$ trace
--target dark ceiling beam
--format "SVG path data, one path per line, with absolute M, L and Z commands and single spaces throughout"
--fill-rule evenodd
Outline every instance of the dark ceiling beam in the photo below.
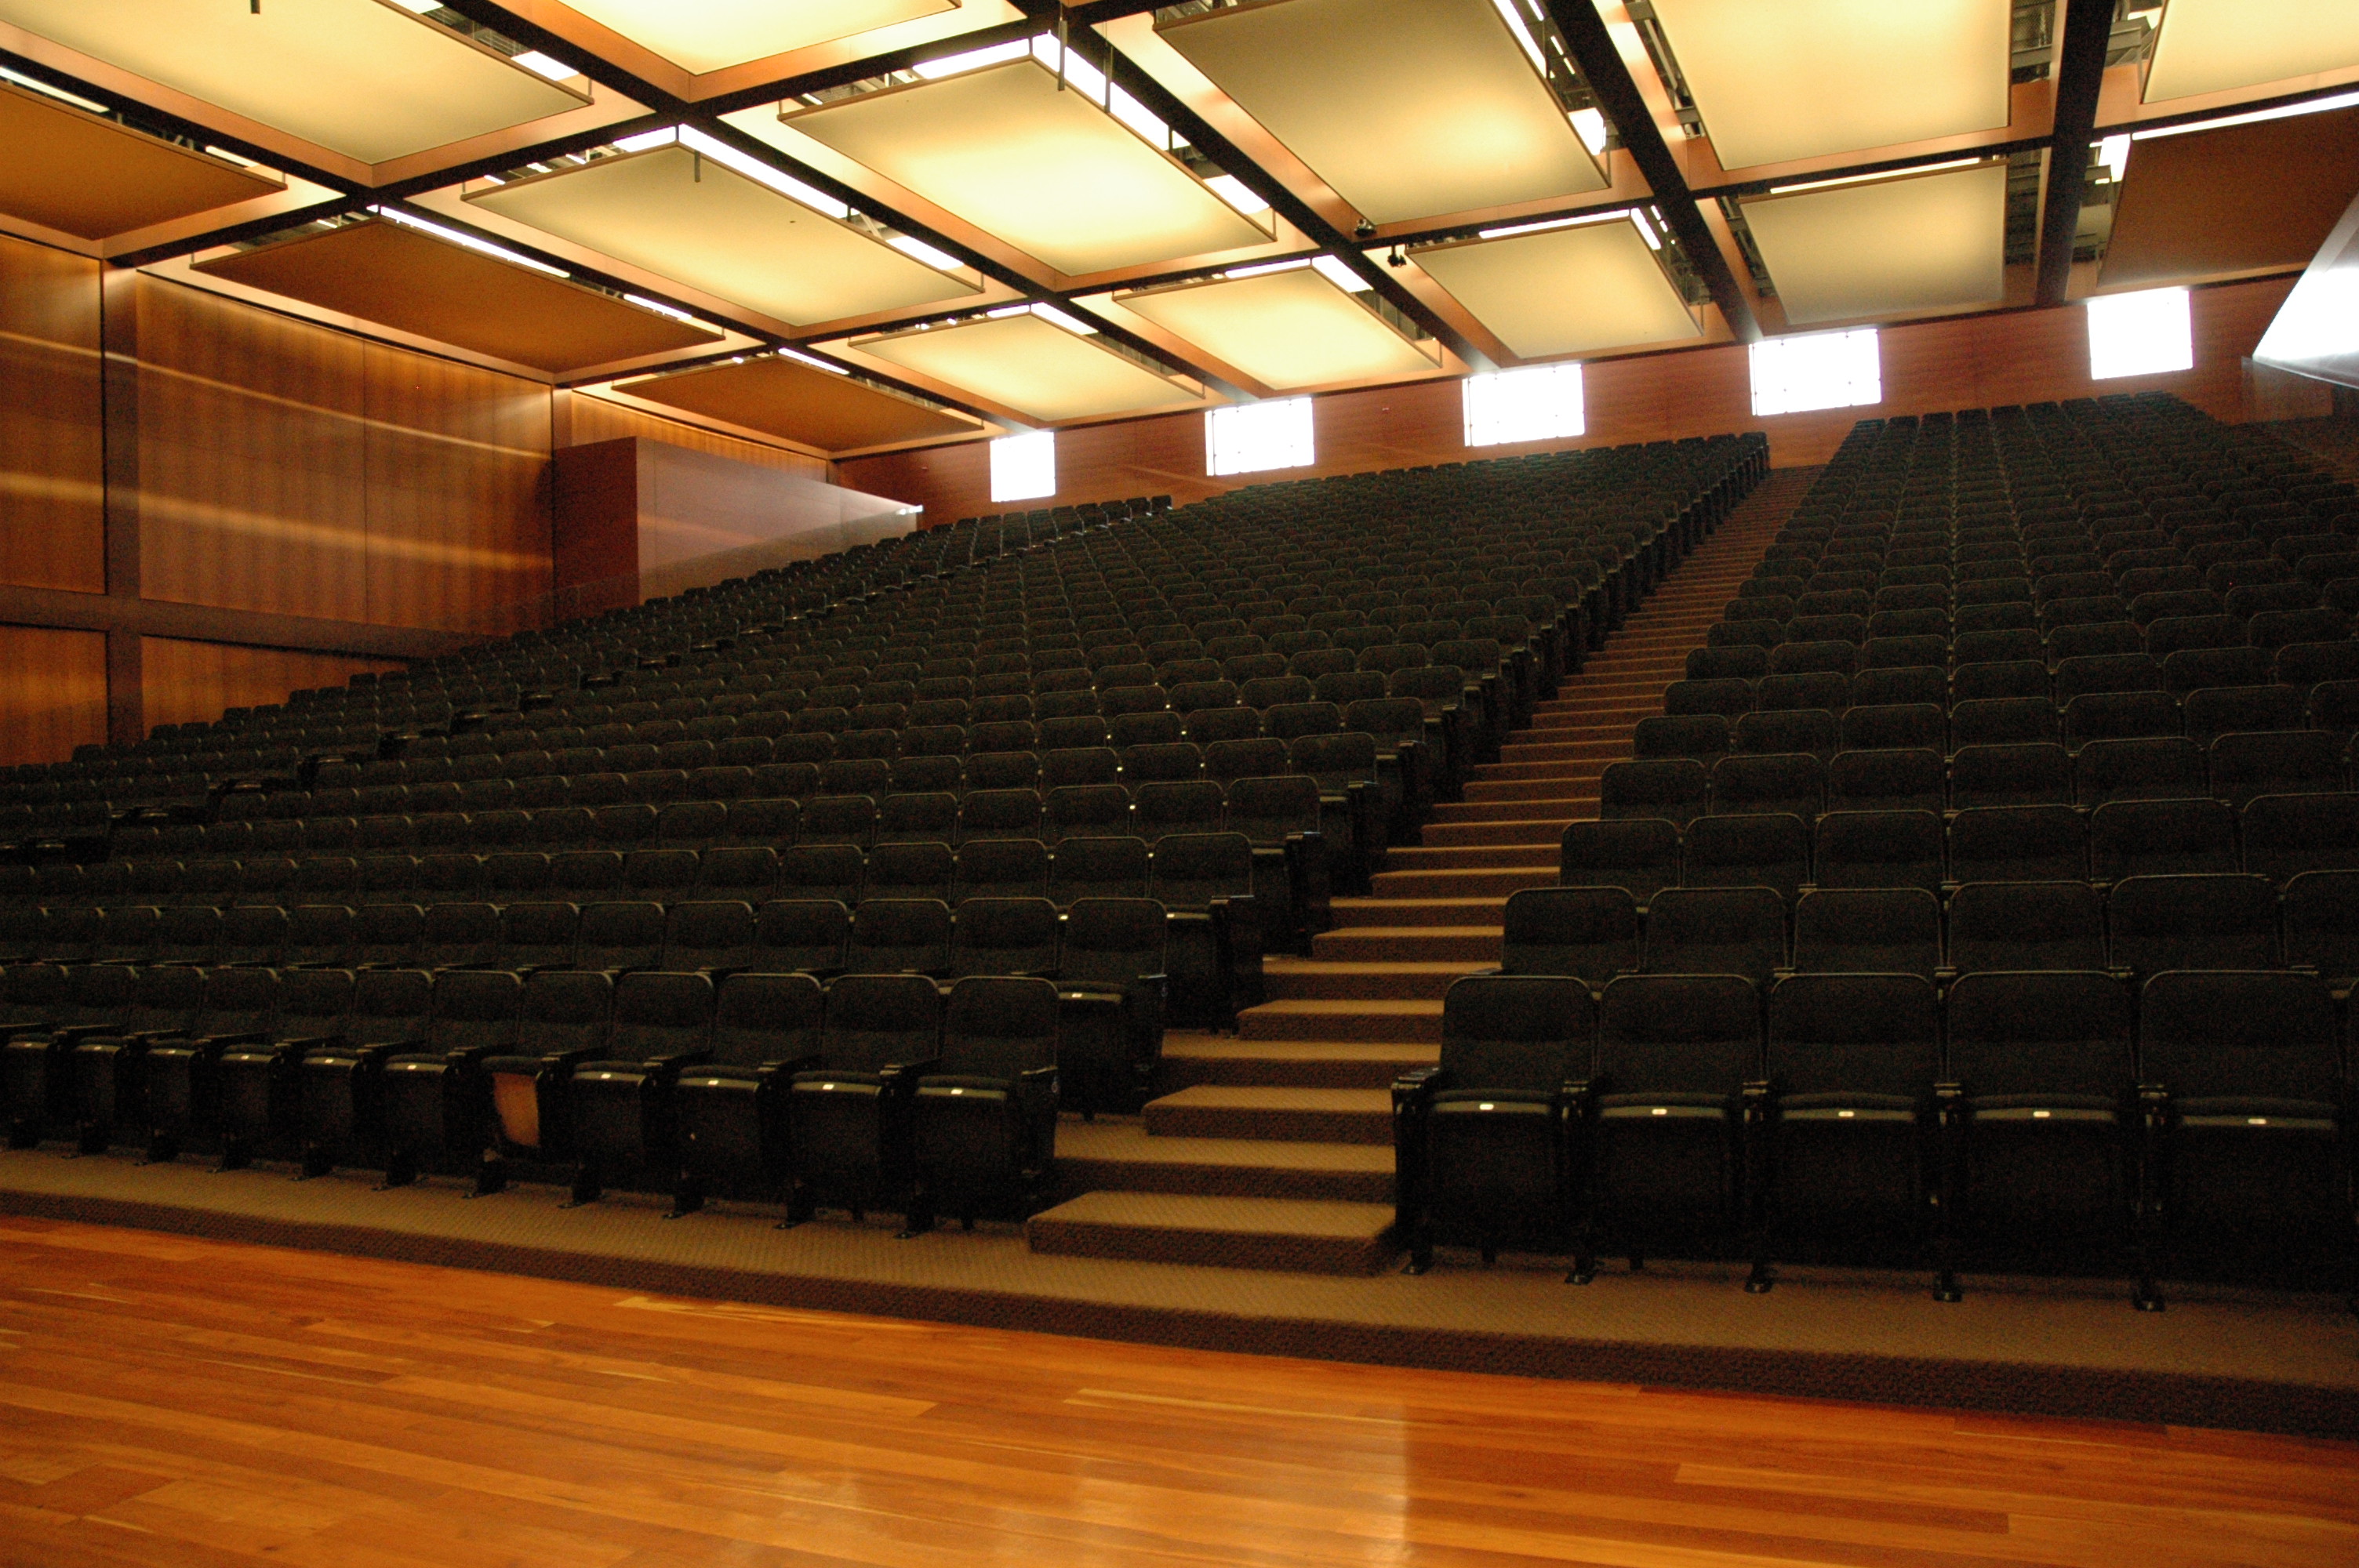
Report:
M 2089 146 L 2093 135 L 2114 11 L 2113 0 L 2068 0 L 2064 31 L 2053 67 L 2055 116 L 2049 148 L 2038 254 L 2035 300 L 2041 307 L 2065 303 L 2085 188 Z
M 1231 176 L 1235 178 L 1318 246 L 1352 269 L 1382 297 L 1477 372 L 1494 368 L 1484 352 L 1426 305 L 1361 249 L 1361 242 L 1339 229 L 1280 181 L 1252 160 L 1158 81 L 1102 38 L 1090 47 L 1092 55 L 1103 50 L 1109 77 Z
M 1653 192 L 1652 201 L 1674 232 L 1688 261 L 1701 277 L 1737 341 L 1756 342 L 1762 335 L 1749 302 L 1705 220 L 1644 98 L 1591 0 L 1545 0 L 1547 9 L 1603 112 Z

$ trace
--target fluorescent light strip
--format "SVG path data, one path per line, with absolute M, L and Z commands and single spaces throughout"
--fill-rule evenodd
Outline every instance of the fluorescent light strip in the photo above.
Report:
M 1610 211 L 1489 228 L 1478 231 L 1476 238 L 1488 240 L 1560 229 L 1590 225 L 1620 220 L 1629 214 L 1630 209 L 1617 209 Z
M 1030 51 L 1033 57 L 1052 72 L 1061 74 L 1070 87 L 1080 91 L 1102 106 L 1105 106 L 1111 84 L 1107 77 L 1082 57 L 1067 47 L 1062 47 L 1052 35 L 1042 34 L 1032 38 Z
M 560 279 L 570 279 L 571 275 L 567 271 L 491 243 L 463 232 L 421 219 L 397 209 L 383 207 L 372 207 L 367 210 L 372 214 L 504 262 Z
M 1372 287 L 1367 281 L 1339 258 L 1323 254 L 1311 259 L 1310 266 L 1338 287 L 1350 293 L 1369 292 Z
M 2099 144 L 2099 163 L 2108 170 L 2112 179 L 2117 183 L 2125 177 L 2132 139 L 2128 135 L 2115 135 L 2104 137 Z
M 1779 184 L 1772 187 L 1772 194 L 1783 194 L 1899 178 L 1931 173 L 1976 167 L 1987 160 L 1978 157 L 1950 160 L 1933 164 L 1828 179 L 1790 184 Z
M 695 328 L 705 330 L 719 330 L 709 324 L 677 308 L 658 300 L 632 293 L 625 293 L 622 297 L 625 302 Z
M 1223 173 L 1204 178 L 1201 183 L 1239 212 L 1249 217 L 1269 210 L 1269 205 L 1234 176 Z
M 2332 111 L 2359 104 L 2359 92 L 2346 93 L 2244 114 L 2133 132 L 2128 138 L 2133 141 L 2143 141 Z
M 619 150 L 627 153 L 636 153 L 676 143 L 679 138 L 679 127 L 673 126 L 637 134 L 617 139 L 613 145 Z
M 945 272 L 955 273 L 962 270 L 962 265 L 958 258 L 909 235 L 896 234 L 886 241 L 891 247 L 926 265 Z
M 851 373 L 845 368 L 793 349 L 781 346 L 776 351 L 778 355 L 816 369 L 840 375 L 847 375 Z
M 1132 95 L 1118 86 L 1110 87 L 1106 106 L 1113 116 L 1159 150 L 1171 151 L 1173 139 L 1169 126 Z
M 1098 329 L 1053 306 L 1036 302 L 1030 308 L 1030 313 L 1078 336 L 1097 336 Z
M 841 222 L 850 217 L 850 206 L 691 126 L 679 127 L 679 143 L 816 211 Z
M 551 81 L 562 81 L 579 74 L 570 65 L 538 50 L 528 50 L 511 57 L 512 62 Z
M 1628 215 L 1642 238 L 1651 250 L 1661 251 L 1662 245 L 1655 227 L 1641 210 L 1633 207 Z
M 910 69 L 920 79 L 929 81 L 1022 59 L 1033 51 L 1033 39 L 1018 39 L 918 63 Z
M 4 67 L 0 67 L 0 78 L 37 92 L 94 114 L 103 114 L 112 113 L 108 105 L 90 100 Z
M 1299 269 L 1312 265 L 1308 257 L 1229 269 L 1218 276 L 1224 280 L 1235 280 Z
M 1593 107 L 1571 112 L 1568 117 L 1575 131 L 1593 156 L 1602 157 L 1605 154 L 1608 136 L 1608 128 L 1602 112 Z
M 1536 70 L 1545 78 L 1547 71 L 1545 58 L 1523 18 L 1517 12 L 1512 0 L 1494 0 L 1495 7 L 1511 31 Z

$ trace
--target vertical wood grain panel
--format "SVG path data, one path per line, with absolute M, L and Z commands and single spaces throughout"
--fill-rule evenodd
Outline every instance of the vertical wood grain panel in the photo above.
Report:
M 1342 473 L 1539 450 L 1568 449 L 1765 428 L 1779 467 L 1822 463 L 1859 418 L 2153 390 L 2169 391 L 2223 421 L 2249 418 L 2243 366 L 2294 281 L 2287 276 L 2195 289 L 2190 297 L 2197 365 L 2190 372 L 2099 382 L 2089 379 L 2084 312 L 2077 306 L 1934 320 L 1887 328 L 1882 332 L 1884 401 L 1875 406 L 1762 417 L 1752 415 L 1747 351 L 1725 345 L 1589 363 L 1584 373 L 1589 431 L 1582 438 L 1471 449 L 1463 446 L 1460 382 L 1452 380 L 1332 395 L 1315 401 L 1318 463 L 1310 468 L 1227 481 L 1205 476 L 1201 415 L 1177 415 L 1059 431 L 1060 504 L 1168 492 L 1182 503 L 1260 480 Z M 989 500 L 987 449 L 981 442 L 847 460 L 838 465 L 844 485 L 926 507 L 929 526 L 1004 509 Z
M 145 716 L 148 727 L 217 719 L 227 708 L 277 703 L 293 690 L 342 684 L 357 673 L 400 668 L 397 663 L 342 655 L 161 638 L 142 639 Z
M 15 239 L 0 238 L 0 580 L 11 585 L 95 593 L 104 591 L 103 449 L 100 362 L 99 263 Z
M 492 623 L 495 608 L 542 596 L 550 587 L 549 395 L 546 387 L 502 374 L 374 343 L 364 346 L 367 547 L 365 619 L 376 623 L 460 629 Z
M 0 625 L 0 766 L 67 760 L 78 745 L 102 743 L 107 740 L 107 661 L 105 633 Z
M 139 300 L 143 593 L 152 599 L 353 621 L 365 620 L 367 520 L 361 340 L 170 284 L 143 278 Z
M 562 445 L 582 445 L 636 436 L 787 471 L 823 481 L 832 480 L 831 464 L 824 460 L 710 431 L 699 427 L 654 416 L 586 394 L 568 394 L 570 431 Z

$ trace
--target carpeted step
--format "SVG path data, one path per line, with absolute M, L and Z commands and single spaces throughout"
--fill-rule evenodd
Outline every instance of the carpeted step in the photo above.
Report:
M 1090 1257 L 1331 1274 L 1372 1274 L 1385 1268 L 1398 1251 L 1388 1237 L 1394 1210 L 1387 1205 L 1103 1192 L 1089 1194 L 1031 1217 L 1026 1227 L 1033 1251 Z
M 1475 966 L 1448 960 L 1373 961 L 1339 961 L 1289 957 L 1271 957 L 1265 964 L 1266 994 L 1271 1000 L 1357 1000 L 1440 999 L 1451 982 Z
M 1062 1191 L 1075 1195 L 1100 1190 L 1384 1204 L 1393 1199 L 1394 1159 L 1389 1147 L 1364 1144 L 1162 1137 L 1152 1135 L 1136 1119 L 1103 1119 L 1091 1124 L 1069 1118 L 1059 1125 L 1058 1166 Z
M 1497 927 L 1504 919 L 1505 895 L 1478 895 L 1463 897 L 1336 898 L 1331 907 L 1336 931 L 1365 927 L 1454 926 L 1475 925 Z
M 1313 957 L 1336 961 L 1419 961 L 1458 960 L 1473 967 L 1495 965 L 1500 960 L 1502 928 L 1496 925 L 1470 924 L 1465 925 L 1435 926 L 1400 925 L 1341 927 L 1317 935 L 1313 943 Z
M 1255 1139 L 1325 1143 L 1388 1144 L 1392 1139 L 1390 1094 L 1386 1088 L 1340 1088 L 1196 1085 L 1147 1102 L 1141 1115 L 1147 1132 L 1158 1137 Z
M 1409 1041 L 1440 1043 L 1441 1003 L 1439 1000 L 1343 1000 L 1312 999 L 1270 1001 L 1244 1011 L 1239 1017 L 1239 1038 L 1257 1040 Z
M 1549 854 L 1545 863 L 1471 869 L 1388 871 L 1377 873 L 1372 880 L 1378 897 L 1424 900 L 1439 898 L 1501 897 L 1527 887 L 1555 885 L 1560 871 L 1558 857 Z
M 1169 1092 L 1201 1084 L 1240 1087 L 1370 1089 L 1386 1087 L 1404 1070 L 1437 1061 L 1435 1045 L 1414 1042 L 1259 1041 L 1193 1034 L 1167 1037 L 1158 1077 Z
M 1512 845 L 1558 844 L 1563 823 L 1571 816 L 1569 810 L 1561 817 L 1534 815 L 1504 816 L 1494 819 L 1464 819 L 1428 825 L 1419 849 L 1427 850 Z M 1523 812 L 1528 803 L 1500 803 L 1517 812 Z M 1386 863 L 1407 869 L 1418 862 L 1390 860 Z
M 1470 779 L 1464 786 L 1464 800 L 1437 805 L 1433 820 L 1439 822 L 1462 819 L 1458 814 L 1475 807 L 1487 807 L 1497 805 L 1541 801 L 1578 796 L 1584 792 L 1568 787 L 1561 779 L 1546 776 L 1527 779 L 1484 776 Z
M 1598 759 L 1583 763 L 1570 763 L 1560 761 L 1506 761 L 1478 765 L 1465 785 L 1470 797 L 1478 785 L 1498 783 L 1548 783 L 1561 786 L 1584 775 L 1592 781 L 1601 776 L 1603 769 L 1623 757 Z
M 1392 850 L 1386 862 L 1388 874 L 1451 869 L 1480 869 L 1504 867 L 1527 867 L 1541 858 L 1554 862 L 1562 824 L 1558 824 L 1555 832 L 1531 835 L 1523 839 L 1502 844 L 1431 844 Z

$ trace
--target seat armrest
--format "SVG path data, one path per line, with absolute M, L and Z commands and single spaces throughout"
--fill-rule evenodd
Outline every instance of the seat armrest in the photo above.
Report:
M 940 1060 L 939 1056 L 908 1063 L 887 1065 L 878 1070 L 887 1092 L 904 1095 L 914 1094 L 919 1079 L 935 1071 Z
M 781 1077 L 790 1077 L 799 1072 L 818 1070 L 822 1065 L 822 1058 L 816 1053 L 799 1057 L 784 1059 L 760 1064 L 755 1070 L 759 1081 L 767 1081 Z
M 651 1076 L 675 1076 L 686 1067 L 710 1060 L 712 1053 L 706 1047 L 647 1059 L 646 1065 Z

